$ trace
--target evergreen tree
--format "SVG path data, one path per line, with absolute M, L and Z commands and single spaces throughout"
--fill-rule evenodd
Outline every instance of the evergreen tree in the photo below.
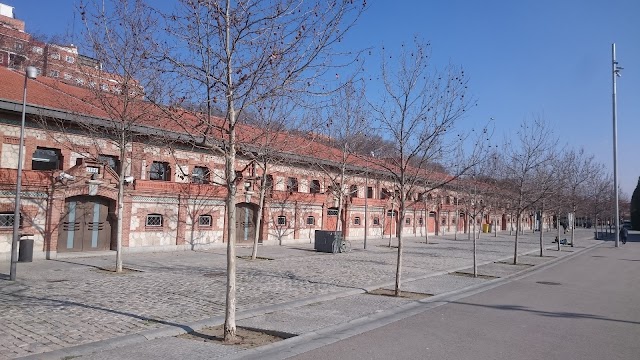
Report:
M 630 212 L 632 228 L 636 230 L 640 230 L 640 177 L 638 183 L 634 191 L 631 199 L 630 208 Z

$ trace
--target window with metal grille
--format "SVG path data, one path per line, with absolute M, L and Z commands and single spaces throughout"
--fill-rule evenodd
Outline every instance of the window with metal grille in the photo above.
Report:
M 327 215 L 330 216 L 338 216 L 338 209 L 334 208 L 331 208 L 327 210 Z
M 146 220 L 146 226 L 149 227 L 162 227 L 162 221 L 163 223 L 162 215 L 158 214 L 148 214 Z
M 312 216 L 308 216 L 306 221 L 307 225 L 315 225 L 315 218 Z
M 6 213 L 0 213 L 0 228 L 12 228 L 14 224 L 14 213 L 4 212 Z M 20 218 L 20 228 L 22 225 L 22 218 Z
M 378 217 L 374 217 L 373 220 L 373 225 L 379 225 L 380 223 L 379 219 Z
M 204 227 L 208 227 L 212 226 L 212 216 L 210 215 L 200 215 L 198 219 L 198 225 Z
M 410 225 L 411 223 L 411 219 L 407 217 L 405 221 L 406 226 L 407 225 Z
M 391 211 L 393 210 L 388 210 L 387 212 L 387 216 L 390 217 L 397 217 L 397 211 L 395 210 Z
M 286 216 L 282 216 L 282 215 L 277 217 L 277 225 L 280 226 L 285 226 L 286 224 Z
M 169 179 L 169 167 L 168 163 L 164 162 L 158 162 L 154 161 L 151 165 L 150 172 L 150 180 L 155 180 L 168 181 Z
M 361 221 L 360 217 L 355 217 L 354 220 L 354 225 L 360 225 Z

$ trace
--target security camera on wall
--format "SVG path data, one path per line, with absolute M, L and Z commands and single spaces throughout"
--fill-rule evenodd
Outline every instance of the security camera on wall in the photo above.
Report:
M 58 175 L 58 179 L 61 181 L 66 180 L 68 181 L 75 180 L 75 177 L 72 175 L 68 174 L 64 172 L 62 172 Z

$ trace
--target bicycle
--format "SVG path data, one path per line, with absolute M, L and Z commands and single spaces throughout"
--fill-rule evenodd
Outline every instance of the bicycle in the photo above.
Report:
M 333 253 L 347 253 L 351 251 L 351 243 L 349 240 L 339 239 L 335 239 L 332 244 L 333 248 Z

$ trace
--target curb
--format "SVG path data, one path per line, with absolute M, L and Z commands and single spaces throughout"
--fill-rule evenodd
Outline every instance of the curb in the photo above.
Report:
M 550 267 L 560 264 L 594 248 L 601 246 L 606 243 L 597 243 L 546 263 L 524 269 L 510 275 L 485 282 L 458 289 L 406 304 L 385 312 L 374 314 L 353 320 L 346 323 L 335 325 L 257 348 L 242 351 L 232 356 L 226 358 L 230 360 L 245 359 L 284 359 L 366 332 L 408 317 L 449 303 L 456 300 L 477 294 L 544 270 Z

